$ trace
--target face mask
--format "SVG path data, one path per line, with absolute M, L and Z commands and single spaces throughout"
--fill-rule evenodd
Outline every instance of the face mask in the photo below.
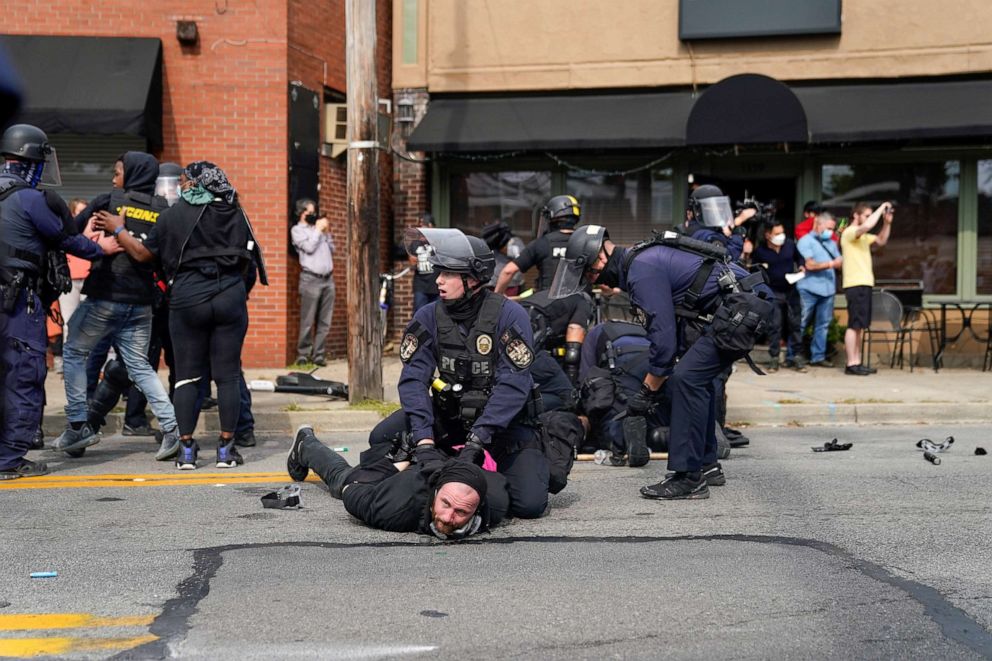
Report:
M 304 219 L 308 224 L 313 225 L 317 222 L 317 217 L 316 213 L 310 213 L 306 215 L 305 214 Z
M 785 243 L 786 239 L 786 235 L 783 233 L 777 234 L 772 236 L 770 241 L 773 245 L 777 246 L 781 246 Z
M 820 234 L 821 241 L 822 240 L 826 241 L 832 239 L 833 232 L 830 230 L 823 230 Z
M 186 202 L 192 205 L 205 205 L 214 201 L 214 195 L 198 184 L 195 184 L 182 190 L 181 195 Z

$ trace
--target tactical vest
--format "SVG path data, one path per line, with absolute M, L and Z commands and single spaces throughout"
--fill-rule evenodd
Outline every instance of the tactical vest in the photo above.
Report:
M 12 257 L 30 264 L 34 267 L 33 275 L 40 274 L 43 269 L 43 256 L 34 252 L 11 246 L 6 239 L 0 245 L 5 253 L 3 257 Z M 18 191 L 32 188 L 26 184 L 13 177 L 0 177 L 0 213 L 2 215 L 3 201 Z M 10 231 L 3 226 L 11 219 L 0 217 L 0 228 L 6 233 Z
M 619 371 L 629 372 L 630 362 L 638 360 L 637 355 L 647 360 L 646 354 L 650 348 L 650 342 L 647 338 L 647 330 L 638 323 L 619 321 L 608 321 L 603 326 L 603 330 L 598 339 L 596 350 L 596 356 L 597 366 L 608 369 L 612 372 Z M 632 337 L 641 338 L 643 342 L 629 343 L 624 346 L 616 346 L 617 341 L 624 337 Z
M 483 393 L 487 398 L 491 391 L 498 356 L 497 331 L 503 305 L 506 299 L 502 296 L 486 292 L 479 314 L 469 329 L 468 335 L 463 337 L 458 325 L 449 315 L 444 305 L 435 304 L 435 320 L 437 328 L 436 360 L 441 380 L 451 384 L 461 384 L 466 392 L 474 391 Z
M 550 288 L 560 260 L 564 258 L 568 243 L 571 233 L 565 233 L 559 230 L 555 230 L 544 236 L 548 243 L 549 249 L 547 254 L 538 265 L 539 275 L 537 286 L 537 290 L 545 290 Z
M 147 296 L 149 303 L 154 292 L 152 282 L 152 267 L 138 262 L 130 257 L 125 251 L 93 262 L 87 281 L 89 293 L 94 293 L 91 288 L 95 286 L 102 288 L 113 287 L 122 291 L 126 289 L 131 294 Z M 124 229 L 130 233 L 134 238 L 143 243 L 157 223 L 160 213 L 168 209 L 167 201 L 162 197 L 116 188 L 110 193 L 109 212 L 116 215 L 124 214 L 125 220 Z

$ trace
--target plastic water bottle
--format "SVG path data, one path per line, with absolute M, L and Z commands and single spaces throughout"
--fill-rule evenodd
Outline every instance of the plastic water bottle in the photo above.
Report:
M 610 452 L 607 450 L 601 449 L 594 452 L 594 463 L 598 465 L 602 465 L 608 463 L 610 456 Z

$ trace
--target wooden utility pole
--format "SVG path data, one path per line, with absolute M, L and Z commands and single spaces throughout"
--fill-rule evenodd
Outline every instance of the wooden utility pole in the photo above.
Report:
M 380 339 L 378 307 L 379 241 L 379 206 L 377 132 L 377 82 L 375 60 L 376 38 L 376 2 L 372 0 L 346 0 L 347 139 L 349 143 L 347 159 L 348 243 L 347 305 L 349 317 L 348 357 L 349 361 L 349 400 L 353 402 L 383 398 L 382 371 L 382 343 Z

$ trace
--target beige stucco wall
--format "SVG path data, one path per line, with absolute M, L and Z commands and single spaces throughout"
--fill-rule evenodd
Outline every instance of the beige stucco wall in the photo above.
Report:
M 678 0 L 394 0 L 394 20 L 403 15 L 399 8 L 404 2 L 416 2 L 418 12 L 418 62 L 405 64 L 394 56 L 394 87 L 426 87 L 432 92 L 575 89 L 709 84 L 739 72 L 761 73 L 783 80 L 802 80 L 913 76 L 992 71 L 992 4 L 989 0 L 843 0 L 841 36 L 703 41 L 686 45 L 678 40 Z M 404 25 L 395 20 L 394 47 L 400 50 Z

